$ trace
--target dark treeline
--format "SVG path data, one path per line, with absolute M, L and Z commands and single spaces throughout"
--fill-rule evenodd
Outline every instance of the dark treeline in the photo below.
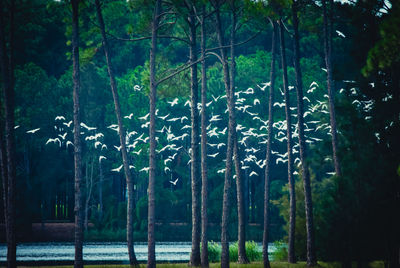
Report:
M 2 236 L 8 246 L 8 267 L 15 267 L 16 242 L 29 240 L 32 223 L 73 222 L 82 227 L 85 240 L 127 240 L 131 265 L 136 265 L 133 241 L 149 241 L 149 267 L 155 267 L 154 241 L 193 241 L 190 265 L 208 266 L 206 253 L 201 256 L 200 245 L 211 240 L 222 241 L 221 267 L 229 267 L 228 242 L 238 241 L 239 263 L 249 262 L 243 247 L 245 240 L 264 241 L 264 267 L 270 267 L 266 244 L 283 240 L 287 245 L 289 263 L 304 260 L 312 267 L 317 260 L 338 261 L 349 267 L 354 260 L 361 266 L 372 260 L 383 260 L 391 267 L 399 266 L 400 148 L 400 7 L 397 1 L 382 0 L 337 2 L 331 0 L 255 1 L 162 1 L 95 1 L 5 0 L 0 3 L 1 108 L 0 112 L 1 212 Z M 81 196 L 76 198 L 78 176 Z M 78 206 L 81 217 L 76 218 Z

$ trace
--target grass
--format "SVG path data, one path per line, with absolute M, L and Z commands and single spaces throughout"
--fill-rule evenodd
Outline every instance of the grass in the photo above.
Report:
M 306 268 L 307 266 L 305 262 L 299 262 L 295 264 L 290 264 L 286 262 L 271 262 L 271 268 Z M 262 262 L 256 262 L 249 264 L 243 264 L 231 263 L 229 267 L 236 268 L 256 268 L 263 267 Z M 188 267 L 187 263 L 161 263 L 156 266 L 162 268 L 186 268 Z M 341 267 L 341 264 L 337 262 L 318 262 L 318 265 L 315 267 L 328 268 L 337 268 Z M 129 268 L 129 265 L 85 265 L 85 267 L 92 268 L 99 268 L 103 267 L 110 268 Z M 370 262 L 367 267 L 374 268 L 379 268 L 384 267 L 384 263 L 381 261 Z M 34 267 L 53 268 L 71 268 L 74 266 L 70 265 L 71 266 L 36 266 Z M 220 263 L 211 263 L 209 268 L 215 268 L 220 267 Z M 141 264 L 140 267 L 146 267 L 146 264 Z M 33 266 L 18 266 L 20 267 L 24 267 L 28 268 Z

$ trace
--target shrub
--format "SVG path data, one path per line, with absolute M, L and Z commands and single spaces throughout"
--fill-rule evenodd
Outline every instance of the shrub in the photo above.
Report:
M 247 241 L 245 245 L 246 249 L 246 254 L 250 262 L 251 261 L 261 261 L 262 259 L 262 252 L 259 248 L 256 242 L 252 241 Z
M 288 257 L 287 245 L 284 241 L 280 240 L 274 242 L 273 245 L 275 248 L 275 249 L 272 253 L 271 259 L 274 261 L 287 261 Z
M 219 244 L 215 242 L 211 241 L 208 244 L 208 256 L 209 262 L 216 262 L 220 261 L 221 253 L 221 248 Z

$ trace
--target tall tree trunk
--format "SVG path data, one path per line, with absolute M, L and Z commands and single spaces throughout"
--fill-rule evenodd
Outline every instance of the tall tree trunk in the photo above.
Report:
M 268 112 L 267 140 L 266 157 L 265 179 L 264 186 L 264 211 L 263 234 L 263 262 L 264 268 L 270 268 L 269 256 L 268 255 L 269 233 L 269 207 L 270 199 L 269 194 L 270 194 L 271 170 L 271 151 L 272 147 L 273 127 L 273 108 L 274 96 L 275 74 L 276 48 L 276 23 L 272 20 L 270 20 L 273 28 L 272 35 L 271 53 L 272 55 L 270 71 L 270 81 Z
M 12 0 L 8 10 L 10 23 L 9 26 L 9 51 L 7 54 L 6 35 L 4 16 L 6 18 L 4 0 L 0 5 L 0 22 L 0 45 L 2 78 L 5 123 L 5 134 L 4 138 L 5 142 L 5 147 L 3 147 L 3 151 L 6 165 L 4 169 L 5 180 L 3 185 L 7 187 L 5 196 L 6 200 L 6 211 L 5 209 L 6 217 L 5 221 L 6 225 L 7 255 L 7 267 L 16 267 L 16 226 L 15 222 L 16 212 L 16 155 L 14 128 L 14 71 L 14 61 L 13 57 L 14 41 L 14 21 L 15 1 Z
M 200 181 L 199 174 L 200 176 L 199 147 L 199 115 L 197 107 L 198 99 L 198 89 L 197 68 L 197 64 L 192 64 L 197 60 L 196 41 L 196 20 L 193 6 L 190 7 L 188 20 L 189 24 L 189 54 L 190 52 L 189 59 L 191 65 L 190 69 L 191 77 L 191 147 L 191 181 L 192 203 L 192 246 L 190 260 L 190 266 L 198 266 L 201 264 L 200 253 L 200 233 L 201 229 L 200 210 Z
M 302 75 L 300 65 L 300 51 L 298 25 L 298 18 L 297 14 L 298 10 L 298 0 L 295 0 L 292 5 L 292 10 L 294 33 L 294 63 L 296 83 L 297 101 L 298 133 L 300 152 L 300 156 L 304 191 L 305 201 L 306 222 L 307 236 L 307 264 L 310 266 L 316 265 L 316 260 L 314 236 L 313 214 L 313 210 L 310 177 L 307 160 L 307 155 L 304 131 L 304 122 L 303 91 Z M 292 231 L 290 229 L 289 250 L 288 259 L 289 263 L 295 263 L 296 259 L 294 247 L 294 226 Z M 290 217 L 293 217 L 293 224 L 295 224 L 295 213 Z
M 208 192 L 208 185 L 207 162 L 207 115 L 206 111 L 207 95 L 206 96 L 207 88 L 206 65 L 205 55 L 206 45 L 205 18 L 206 14 L 205 5 L 202 6 L 201 27 L 201 52 L 202 56 L 201 69 L 202 80 L 201 91 L 201 101 L 202 105 L 201 116 L 201 175 L 202 179 L 201 198 L 202 205 L 201 206 L 201 250 L 201 267 L 209 267 L 208 254 L 208 226 L 207 228 L 208 220 L 207 212 Z
M 231 62 L 230 69 L 230 99 L 229 106 L 230 104 L 229 112 L 232 113 L 230 116 L 233 122 L 233 136 L 232 136 L 234 144 L 233 149 L 233 153 L 235 168 L 236 177 L 237 199 L 238 223 L 238 263 L 244 264 L 249 262 L 249 261 L 246 255 L 245 244 L 246 239 L 245 232 L 246 221 L 245 220 L 244 198 L 243 187 L 243 176 L 241 167 L 239 151 L 238 140 L 236 129 L 235 102 L 234 96 L 235 84 L 236 69 L 235 54 L 235 36 L 237 20 L 236 15 L 236 11 L 235 2 L 232 0 L 231 28 L 230 45 Z
M 289 185 L 290 203 L 289 238 L 289 246 L 293 248 L 288 249 L 292 252 L 294 251 L 294 245 L 295 223 L 296 208 L 295 189 L 295 183 L 293 175 L 292 145 L 291 121 L 290 106 L 290 96 L 288 88 L 288 84 L 287 69 L 285 48 L 284 27 L 282 20 L 279 20 L 280 49 L 281 61 L 282 68 L 283 72 L 283 81 L 285 104 L 285 109 L 287 128 L 287 142 L 288 164 L 288 179 Z
M 325 62 L 327 73 L 327 86 L 329 107 L 330 119 L 331 130 L 332 138 L 332 148 L 334 164 L 336 176 L 341 176 L 341 170 L 338 156 L 337 147 L 337 135 L 336 120 L 334 98 L 334 84 L 332 74 L 332 65 L 331 61 L 332 55 L 332 17 L 333 1 L 329 0 L 330 2 L 330 10 L 329 15 L 327 11 L 326 0 L 322 0 L 323 12 L 323 18 L 324 42 L 324 46 Z
M 150 140 L 149 159 L 149 171 L 148 194 L 148 260 L 147 267 L 152 268 L 156 267 L 154 227 L 155 223 L 155 174 L 156 168 L 155 149 L 156 145 L 155 134 L 155 127 L 156 91 L 157 87 L 156 80 L 156 71 L 155 62 L 157 46 L 157 31 L 159 24 L 159 15 L 161 11 L 161 0 L 157 0 L 155 5 L 151 29 L 152 29 L 150 53 L 150 91 L 149 95 L 150 109 L 150 119 L 149 136 Z
M 103 182 L 104 178 L 102 164 L 101 160 L 99 158 L 99 186 L 98 191 L 99 199 L 98 218 L 99 222 L 102 222 L 103 218 Z
M 78 15 L 79 10 L 78 6 L 79 4 L 79 0 L 71 0 L 72 8 L 72 47 L 73 69 L 73 111 L 74 133 L 74 166 L 75 188 L 75 205 L 74 209 L 75 215 L 75 256 L 74 267 L 79 268 L 83 267 L 83 256 L 82 252 L 83 248 L 83 220 L 82 197 L 82 152 L 80 132 L 80 125 L 81 121 L 80 116 L 80 81 L 79 58 L 79 13 Z
M 85 209 L 84 228 L 86 232 L 88 230 L 89 216 L 90 206 L 90 202 L 92 193 L 93 185 L 93 176 L 94 162 L 94 158 L 92 158 L 92 161 L 90 165 L 90 177 L 87 173 L 86 176 L 86 191 L 87 197 L 86 195 Z
M 110 85 L 113 97 L 114 102 L 114 106 L 118 124 L 118 131 L 121 149 L 121 153 L 122 157 L 124 170 L 128 191 L 127 214 L 127 242 L 129 258 L 129 262 L 131 266 L 139 266 L 134 250 L 133 237 L 133 217 L 135 205 L 134 198 L 134 183 L 132 175 L 129 168 L 129 161 L 126 146 L 126 132 L 123 125 L 123 121 L 122 117 L 117 86 L 115 78 L 114 71 L 111 59 L 109 46 L 105 30 L 105 27 L 103 17 L 101 11 L 100 0 L 95 0 L 97 15 L 99 23 L 102 36 L 102 41 L 106 60 L 107 64 L 108 72 L 110 79 Z
M 234 122 L 232 116 L 233 114 L 231 110 L 232 108 L 231 102 L 232 102 L 230 91 L 229 67 L 228 64 L 225 49 L 223 48 L 224 44 L 221 22 L 220 13 L 220 7 L 218 2 L 215 7 L 216 9 L 216 27 L 218 42 L 220 47 L 221 47 L 220 51 L 222 63 L 224 78 L 224 83 L 226 91 L 229 113 L 228 129 L 227 146 L 226 161 L 225 170 L 224 187 L 223 198 L 222 215 L 221 230 L 221 268 L 225 268 L 229 267 L 229 251 L 228 228 L 229 223 L 230 203 L 230 197 L 232 174 L 232 166 L 233 148 L 234 144 L 233 140 L 234 132 Z

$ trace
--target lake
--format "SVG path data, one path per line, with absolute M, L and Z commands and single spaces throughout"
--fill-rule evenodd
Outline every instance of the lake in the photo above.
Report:
M 74 259 L 74 243 L 65 243 L 52 242 L 48 243 L 22 243 L 17 246 L 17 261 L 21 262 L 58 263 L 71 263 Z M 89 242 L 84 244 L 83 250 L 84 260 L 91 263 L 128 263 L 128 251 L 125 242 Z M 160 262 L 188 262 L 190 257 L 191 247 L 191 242 L 156 242 L 156 259 Z M 135 251 L 137 259 L 141 262 L 147 262 L 147 243 L 135 243 Z M 6 244 L 0 244 L 0 262 L 4 263 L 6 260 Z M 269 252 L 275 249 L 271 243 L 269 246 Z M 261 243 L 258 243 L 260 252 L 262 248 Z

